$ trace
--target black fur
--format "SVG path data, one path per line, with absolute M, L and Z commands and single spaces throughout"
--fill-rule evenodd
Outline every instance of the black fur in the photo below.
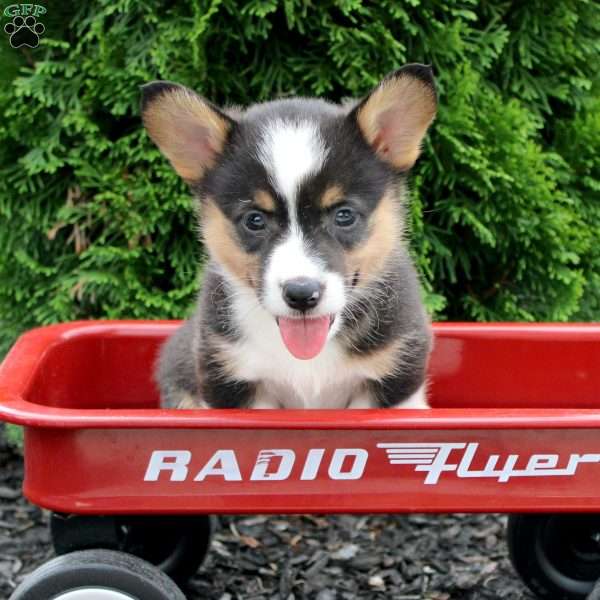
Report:
M 141 96 L 140 106 L 142 114 L 149 105 L 159 96 L 169 91 L 180 88 L 179 84 L 168 81 L 154 81 L 140 86 Z

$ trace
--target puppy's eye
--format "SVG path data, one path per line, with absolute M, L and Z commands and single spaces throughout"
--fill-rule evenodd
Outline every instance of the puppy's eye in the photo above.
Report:
M 358 217 L 357 213 L 353 209 L 349 207 L 345 206 L 337 209 L 334 215 L 334 221 L 336 226 L 345 228 L 350 227 L 355 224 Z
M 263 230 L 266 228 L 266 218 L 264 214 L 259 211 L 254 210 L 247 213 L 244 217 L 243 222 L 246 229 L 252 232 L 255 232 Z

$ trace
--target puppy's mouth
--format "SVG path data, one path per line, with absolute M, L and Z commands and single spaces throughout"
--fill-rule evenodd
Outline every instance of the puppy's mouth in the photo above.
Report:
M 310 317 L 306 316 L 291 318 L 293 317 L 276 317 L 282 339 L 287 349 L 295 358 L 303 360 L 308 360 L 317 356 L 322 350 L 327 340 L 328 333 L 335 319 L 335 315 L 326 315 L 318 317 Z

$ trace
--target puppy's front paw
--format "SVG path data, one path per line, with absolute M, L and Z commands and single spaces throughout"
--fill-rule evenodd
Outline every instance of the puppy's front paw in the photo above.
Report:
M 398 404 L 391 407 L 391 408 L 396 409 L 427 409 L 431 408 L 428 403 L 426 395 L 425 384 L 423 384 L 419 389 L 405 400 Z
M 177 399 L 175 403 L 175 408 L 180 409 L 208 409 L 209 407 L 204 401 L 194 396 L 187 392 L 181 392 L 181 395 Z
M 346 408 L 353 409 L 366 409 L 377 408 L 377 404 L 370 395 L 366 392 L 362 391 L 357 393 L 353 395 L 348 404 Z

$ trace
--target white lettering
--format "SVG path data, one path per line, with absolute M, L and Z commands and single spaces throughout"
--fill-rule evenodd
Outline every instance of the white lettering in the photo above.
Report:
M 363 449 L 335 449 L 328 471 L 328 474 L 331 479 L 340 480 L 350 480 L 359 479 L 363 474 L 368 457 L 368 452 Z M 353 458 L 351 465 L 349 470 L 343 471 L 342 470 L 346 458 Z
M 458 478 L 491 478 L 506 484 L 512 477 L 573 476 L 580 463 L 600 463 L 600 454 L 571 454 L 565 468 L 557 468 L 559 456 L 555 454 L 541 454 L 531 455 L 525 468 L 517 468 L 517 464 L 520 460 L 520 454 L 508 454 L 500 467 L 501 456 L 496 454 L 489 455 L 483 469 L 475 469 L 471 467 L 480 444 L 479 443 L 436 443 L 432 444 L 420 443 L 411 444 L 405 443 L 381 443 L 376 445 L 386 450 L 390 464 L 408 464 L 415 465 L 415 471 L 423 471 L 427 473 L 424 483 L 430 485 L 438 483 L 442 473 L 455 471 Z M 452 451 L 465 449 L 458 463 L 449 463 L 449 456 Z
M 193 481 L 202 481 L 208 476 L 222 476 L 227 481 L 242 481 L 242 477 L 234 450 L 218 450 L 198 473 Z
M 325 450 L 323 449 L 311 449 L 308 453 L 300 479 L 303 480 L 315 480 L 317 476 Z
M 556 467 L 559 458 L 558 455 L 552 454 L 543 455 L 532 455 L 529 460 L 527 464 L 526 471 L 534 473 L 538 470 L 542 471 L 542 470 Z
M 187 477 L 188 471 L 187 466 L 191 459 L 191 452 L 183 449 L 178 451 L 153 451 L 144 477 L 144 481 L 158 481 L 161 471 L 171 471 L 170 481 L 184 481 Z
M 276 481 L 288 479 L 295 461 L 295 453 L 289 449 L 271 449 L 269 450 L 261 450 L 258 455 L 255 465 L 250 478 L 252 480 L 267 481 Z M 267 472 L 273 458 L 280 458 L 276 471 Z
M 476 442 L 437 443 L 379 443 L 376 447 L 384 449 L 390 465 L 413 465 L 415 472 L 425 472 L 424 485 L 435 485 L 445 473 L 455 473 L 456 478 L 488 478 L 504 484 L 517 477 L 573 476 L 581 463 L 600 463 L 600 453 L 571 454 L 562 461 L 559 454 L 534 454 L 523 457 L 518 454 L 486 454 L 481 452 L 480 444 Z M 290 449 L 262 449 L 259 453 L 248 479 L 252 481 L 282 481 L 290 478 L 296 461 L 296 453 Z M 169 481 L 178 482 L 187 480 L 192 453 L 187 450 L 156 450 L 151 454 L 143 481 L 159 481 L 162 473 L 167 472 Z M 327 471 L 330 480 L 355 480 L 363 477 L 369 456 L 368 450 L 360 448 L 339 448 L 334 450 Z M 235 451 L 230 449 L 216 451 L 200 470 L 193 480 L 201 482 L 211 475 L 221 477 L 226 481 L 243 481 L 247 476 L 243 478 Z M 313 481 L 317 479 L 326 450 L 322 448 L 308 449 L 299 477 L 299 481 Z M 473 464 L 484 465 L 483 468 L 474 468 Z

